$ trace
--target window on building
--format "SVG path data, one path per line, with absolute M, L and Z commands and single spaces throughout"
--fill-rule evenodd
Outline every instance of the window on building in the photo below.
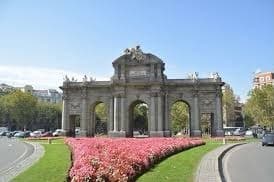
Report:
M 264 77 L 260 77 L 260 81 L 263 82 L 264 82 Z
M 266 79 L 268 81 L 270 81 L 270 76 L 267 76 Z

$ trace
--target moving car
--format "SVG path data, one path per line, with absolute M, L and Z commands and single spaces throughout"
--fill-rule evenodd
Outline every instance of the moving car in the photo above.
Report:
M 274 133 L 267 133 L 269 134 L 265 134 L 262 138 L 262 146 L 267 145 L 265 146 L 270 145 L 274 145 Z

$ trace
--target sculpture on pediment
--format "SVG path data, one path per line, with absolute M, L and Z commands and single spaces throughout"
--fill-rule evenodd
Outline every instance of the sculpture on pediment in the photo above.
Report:
M 198 80 L 198 77 L 199 73 L 197 72 L 193 72 L 195 73 L 188 74 L 188 78 L 194 80 Z
M 84 75 L 83 80 L 83 82 L 87 82 L 88 80 L 86 75 Z
M 145 55 L 142 51 L 139 45 L 138 45 L 134 48 L 129 48 L 125 49 L 124 53 L 127 55 L 131 55 L 131 59 L 137 61 L 139 63 L 145 60 Z
M 63 78 L 64 82 L 69 82 L 70 81 L 67 75 L 65 75 L 64 80 Z
M 214 79 L 215 80 L 219 79 L 220 77 L 218 73 L 219 72 L 214 72 L 212 73 L 211 73 L 210 77 Z

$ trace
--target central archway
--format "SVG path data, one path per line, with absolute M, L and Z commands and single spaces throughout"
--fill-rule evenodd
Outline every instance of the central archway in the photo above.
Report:
M 143 102 L 145 101 L 137 100 L 132 103 L 129 108 L 129 121 L 130 131 L 129 135 L 133 137 L 144 137 L 148 136 L 148 111 L 149 111 L 147 103 Z
M 177 100 L 177 101 L 173 103 L 171 108 L 170 115 L 171 121 L 172 135 L 182 135 L 189 136 L 190 134 L 190 125 L 191 119 L 190 108 L 188 103 L 182 100 Z

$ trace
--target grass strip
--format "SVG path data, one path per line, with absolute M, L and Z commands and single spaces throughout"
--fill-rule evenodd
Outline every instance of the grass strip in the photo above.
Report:
M 45 149 L 45 155 L 36 163 L 18 176 L 14 179 L 11 181 L 16 182 L 27 182 L 25 181 L 32 182 L 59 182 L 66 181 L 67 179 L 68 173 L 71 163 L 70 157 L 71 157 L 70 151 L 67 145 L 64 144 L 63 140 L 56 140 L 56 143 L 50 144 L 42 144 Z
M 196 170 L 200 161 L 205 154 L 221 145 L 221 143 L 214 142 L 210 142 L 205 145 L 204 145 L 197 147 L 181 152 L 166 159 L 160 163 L 156 165 L 137 179 L 138 182 L 148 182 L 155 181 L 160 182 L 173 181 L 188 182 L 192 182 L 194 178 Z

